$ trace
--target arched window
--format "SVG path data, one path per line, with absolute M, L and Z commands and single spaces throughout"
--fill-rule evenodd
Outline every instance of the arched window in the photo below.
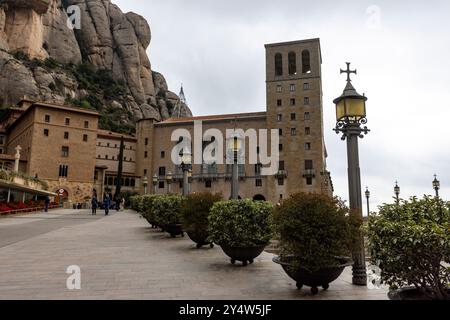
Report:
M 311 73 L 310 53 L 308 50 L 304 50 L 302 53 L 302 72 L 303 74 L 307 74 Z
M 275 75 L 278 76 L 282 76 L 283 74 L 283 59 L 281 54 L 279 53 L 278 52 L 275 56 Z
M 288 56 L 289 66 L 289 75 L 295 75 L 297 74 L 297 70 L 296 53 L 294 52 L 290 52 Z

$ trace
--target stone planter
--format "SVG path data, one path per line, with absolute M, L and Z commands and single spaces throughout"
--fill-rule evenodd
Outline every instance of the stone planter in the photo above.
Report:
M 337 267 L 320 269 L 320 270 L 313 272 L 301 267 L 294 267 L 292 263 L 296 257 L 291 256 L 289 257 L 285 257 L 282 262 L 281 257 L 276 257 L 272 260 L 276 263 L 282 266 L 287 275 L 295 281 L 299 290 L 303 288 L 304 285 L 311 287 L 311 291 L 313 295 L 317 295 L 319 291 L 318 287 L 321 286 L 325 290 L 329 289 L 329 284 L 339 278 L 345 269 L 347 267 L 352 265 L 353 263 L 350 258 L 338 258 L 340 265 Z
M 396 290 L 393 290 L 388 293 L 389 300 L 406 301 L 412 301 L 417 300 L 415 301 L 431 300 L 414 287 L 409 287 L 400 289 Z M 448 288 L 447 291 L 450 297 L 450 288 Z M 450 300 L 450 298 L 449 299 L 446 300 Z
M 253 263 L 255 258 L 261 255 L 265 248 L 266 248 L 267 244 L 262 245 L 250 247 L 233 247 L 222 245 L 221 247 L 225 254 L 231 258 L 231 263 L 234 264 L 238 261 L 242 262 L 243 266 L 246 266 Z
M 204 246 L 210 246 L 210 248 L 214 248 L 214 244 L 208 241 L 208 233 L 206 232 L 196 231 L 188 230 L 187 233 L 189 237 L 193 242 L 197 244 L 197 248 L 199 249 Z
M 164 225 L 163 230 L 171 235 L 172 238 L 176 238 L 176 236 L 180 236 L 184 237 L 184 233 L 181 224 L 170 224 L 168 225 Z

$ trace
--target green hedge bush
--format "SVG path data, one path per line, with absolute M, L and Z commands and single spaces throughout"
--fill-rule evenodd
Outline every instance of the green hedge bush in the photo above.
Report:
M 190 234 L 196 234 L 206 239 L 208 236 L 208 217 L 211 209 L 214 204 L 222 200 L 223 198 L 221 194 L 201 193 L 196 193 L 188 196 L 185 200 L 182 207 L 181 214 L 182 219 L 183 229 Z
M 450 298 L 447 289 L 450 283 L 450 202 L 445 202 L 437 198 L 425 197 L 420 200 L 414 197 L 407 201 L 402 201 L 400 205 L 394 204 L 386 204 L 380 207 L 379 216 L 370 216 L 368 231 L 371 259 L 380 267 L 382 282 L 389 285 L 392 289 L 396 289 L 409 286 L 414 286 L 426 296 L 432 299 L 440 300 Z
M 153 201 L 153 213 L 155 221 L 159 226 L 172 225 L 177 224 L 181 224 L 181 211 L 184 197 L 177 195 L 162 195 L 157 197 Z
M 143 210 L 142 214 L 145 219 L 151 224 L 155 224 L 155 218 L 153 210 L 154 206 L 154 200 L 159 196 L 157 195 L 144 195 L 142 201 Z
M 335 257 L 351 257 L 351 252 L 359 231 L 358 224 L 350 218 L 349 211 L 340 200 L 325 195 L 317 194 L 298 193 L 285 200 L 282 205 L 275 210 L 275 225 L 280 238 L 280 257 L 294 257 L 293 264 L 314 272 L 323 268 L 336 267 L 340 264 Z
M 212 208 L 208 219 L 209 223 L 208 232 L 210 241 L 223 246 L 238 247 L 250 247 L 268 244 L 272 238 L 273 230 L 273 218 L 272 220 L 273 205 L 268 202 L 258 202 L 250 200 L 232 200 L 215 203 Z

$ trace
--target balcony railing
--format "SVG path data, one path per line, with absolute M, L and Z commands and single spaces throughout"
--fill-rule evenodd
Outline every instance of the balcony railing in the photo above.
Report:
M 288 176 L 288 171 L 286 170 L 280 170 L 276 173 L 275 177 L 279 179 L 280 178 L 287 178 Z
M 306 178 L 314 178 L 316 177 L 316 173 L 314 169 L 306 169 L 305 171 L 304 169 L 303 177 Z

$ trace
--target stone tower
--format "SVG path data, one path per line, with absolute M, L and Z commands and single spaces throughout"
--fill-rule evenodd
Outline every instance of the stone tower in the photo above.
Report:
M 278 129 L 280 133 L 280 161 L 279 172 L 275 179 L 269 179 L 267 188 L 270 198 L 285 198 L 296 192 L 312 192 L 332 194 L 332 187 L 329 173 L 326 169 L 326 150 L 324 142 L 321 68 L 321 51 L 319 39 L 306 40 L 266 45 L 267 129 Z

